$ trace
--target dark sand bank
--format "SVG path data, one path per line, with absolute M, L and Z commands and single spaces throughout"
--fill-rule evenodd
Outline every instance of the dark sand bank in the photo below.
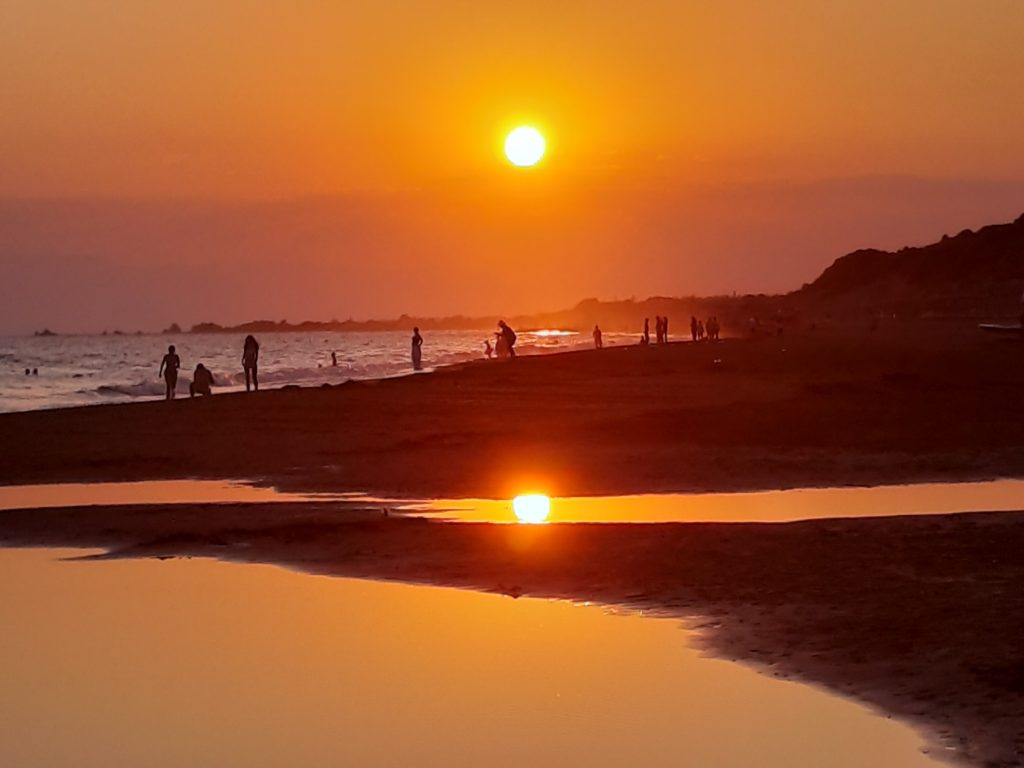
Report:
M 659 611 L 698 621 L 707 645 L 717 654 L 755 664 L 777 675 L 798 677 L 857 698 L 926 728 L 932 737 L 978 766 L 1022 765 L 1024 753 L 1024 512 L 818 521 L 782 524 L 708 524 L 507 526 L 480 524 L 447 524 L 393 516 L 347 504 L 278 504 L 93 507 L 0 512 L 0 540 L 9 544 L 106 547 L 115 557 L 197 555 L 280 564 L 309 572 L 458 586 L 504 593 L 597 601 Z
M 0 415 L 0 483 L 149 479 L 191 477 L 257 477 L 296 490 L 368 491 L 390 495 L 505 498 L 532 486 L 563 495 L 892 483 L 1024 475 L 1024 343 L 988 339 L 969 323 L 958 326 L 916 323 L 884 325 L 876 332 L 807 331 L 797 335 L 648 348 L 638 346 L 454 366 L 431 374 L 328 388 L 217 395 L 209 399 L 104 406 Z

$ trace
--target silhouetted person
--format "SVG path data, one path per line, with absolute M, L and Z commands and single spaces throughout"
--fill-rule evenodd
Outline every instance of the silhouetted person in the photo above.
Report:
M 213 375 L 202 363 L 198 363 L 194 372 L 192 381 L 189 390 L 191 398 L 197 395 L 212 395 L 211 388 L 213 384 Z
M 690 325 L 691 337 L 692 341 L 698 341 L 698 322 L 695 316 L 691 316 Z
M 667 344 L 669 336 L 669 318 L 666 316 L 662 318 L 662 329 L 663 343 Z
M 34 376 L 38 376 L 38 368 L 33 368 L 32 371 L 32 375 Z
M 594 344 L 596 349 L 603 349 L 603 337 L 602 332 L 598 325 L 594 326 L 593 334 Z
M 489 339 L 485 341 L 485 347 L 484 354 L 487 359 L 491 359 L 494 353 L 492 346 Z
M 515 332 L 506 324 L 504 320 L 497 322 L 500 329 L 499 335 L 504 342 L 507 356 L 512 358 L 516 357 L 514 346 L 517 339 Z
M 336 352 L 332 351 L 331 356 L 332 363 L 332 367 L 337 367 L 338 364 Z
M 698 320 L 697 323 L 697 337 L 698 341 L 704 339 L 705 335 L 705 329 L 704 325 L 702 321 Z
M 164 376 L 166 386 L 165 399 L 170 400 L 174 399 L 177 380 L 181 362 L 174 345 L 169 345 L 167 354 L 162 359 L 158 375 Z
M 649 345 L 649 318 L 645 318 L 644 322 L 641 345 Z
M 25 370 L 25 375 L 28 376 L 30 375 L 30 370 L 31 369 L 27 368 Z
M 660 345 L 664 343 L 664 319 L 660 316 L 656 316 L 656 334 L 657 344 Z
M 250 391 L 250 387 L 258 392 L 258 362 L 260 346 L 252 334 L 246 336 L 243 345 L 243 352 L 241 360 L 245 374 L 246 384 L 246 392 Z
M 423 340 L 418 327 L 414 327 L 414 331 L 411 341 L 411 353 L 413 369 L 417 371 L 422 370 L 422 348 Z

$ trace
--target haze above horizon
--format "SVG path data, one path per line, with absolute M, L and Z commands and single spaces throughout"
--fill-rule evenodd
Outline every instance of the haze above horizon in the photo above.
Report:
M 646 0 L 628 7 L 605 0 L 502 6 L 453 0 L 351 7 L 330 3 L 152 3 L 9 0 L 0 7 L 0 168 L 0 262 L 12 279 L 0 280 L 0 332 L 155 328 L 210 320 L 233 324 L 257 317 L 355 318 L 530 313 L 570 306 L 581 298 L 788 291 L 813 278 L 836 257 L 860 247 L 895 248 L 932 242 L 947 233 L 1013 219 L 1024 209 L 1024 13 L 1016 0 L 901 0 L 887 5 L 821 0 L 758 5 L 737 0 L 686 3 Z M 548 145 L 542 164 L 516 169 L 503 156 L 504 137 L 519 124 L 537 127 Z

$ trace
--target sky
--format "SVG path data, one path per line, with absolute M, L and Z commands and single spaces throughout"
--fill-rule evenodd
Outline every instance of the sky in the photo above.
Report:
M 1024 210 L 1024 8 L 1018 0 L 785 0 L 780 2 L 611 0 L 496 3 L 463 0 L 342 2 L 0 0 L 0 332 L 24 332 L 46 326 L 68 331 L 158 329 L 175 322 L 392 317 L 397 315 L 498 314 L 558 309 L 584 298 L 787 291 L 811 280 L 835 258 L 855 248 L 922 244 L 965 228 L 1014 219 Z M 504 135 L 524 123 L 544 133 L 549 151 L 537 168 L 516 169 L 501 154 Z

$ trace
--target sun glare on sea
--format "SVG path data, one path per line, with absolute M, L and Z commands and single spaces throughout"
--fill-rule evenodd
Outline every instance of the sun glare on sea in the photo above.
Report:
M 545 154 L 546 144 L 544 137 L 537 129 L 527 126 L 522 126 L 516 128 L 509 133 L 505 142 L 505 153 L 508 160 L 517 167 L 531 167 L 537 164 Z
M 512 503 L 514 513 L 519 523 L 538 524 L 546 522 L 550 513 L 550 497 L 540 494 L 528 494 L 515 497 Z

